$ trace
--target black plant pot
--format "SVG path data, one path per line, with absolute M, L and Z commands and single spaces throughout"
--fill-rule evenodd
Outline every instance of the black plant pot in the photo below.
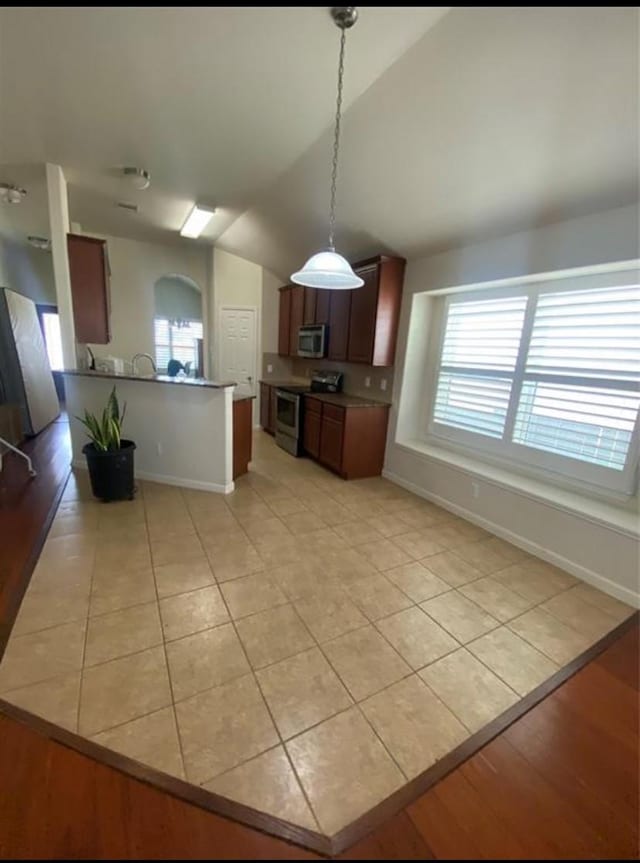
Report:
M 86 444 L 82 450 L 86 457 L 90 478 L 92 491 L 95 497 L 105 501 L 134 499 L 134 452 L 136 445 L 133 441 L 122 439 L 120 450 L 101 451 L 96 449 L 93 443 Z

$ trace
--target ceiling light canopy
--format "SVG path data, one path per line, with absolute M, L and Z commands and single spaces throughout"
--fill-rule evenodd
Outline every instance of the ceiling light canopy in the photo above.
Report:
M 329 228 L 329 240 L 327 249 L 313 255 L 300 270 L 291 275 L 292 282 L 305 286 L 324 289 L 354 289 L 362 286 L 365 282 L 354 273 L 347 260 L 336 252 L 334 244 L 336 192 L 339 146 L 346 35 L 346 30 L 354 25 L 358 16 L 356 7 L 332 7 L 330 11 L 335 24 L 341 30 L 338 77 L 330 199 Z
M 0 183 L 0 197 L 4 203 L 13 204 L 19 204 L 27 194 L 26 189 L 19 187 L 15 184 L 2 182 L 4 183 Z
M 129 181 L 134 189 L 141 191 L 146 189 L 149 187 L 151 180 L 150 172 L 145 169 L 132 166 L 123 168 L 123 174 Z
M 181 236 L 191 238 L 198 238 L 211 219 L 215 212 L 215 208 L 206 207 L 195 204 L 180 231 Z

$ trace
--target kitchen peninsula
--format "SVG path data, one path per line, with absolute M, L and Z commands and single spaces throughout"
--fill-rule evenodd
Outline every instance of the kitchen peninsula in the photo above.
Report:
M 177 378 L 163 375 L 137 376 L 82 370 L 64 371 L 67 408 L 71 434 L 73 467 L 85 469 L 86 465 L 82 449 L 88 439 L 83 426 L 75 417 L 84 415 L 85 410 L 100 414 L 115 383 L 120 402 L 127 405 L 123 431 L 125 437 L 136 442 L 135 465 L 136 477 L 168 484 L 215 492 L 228 493 L 234 489 L 234 466 L 234 402 L 254 398 L 244 393 L 232 382 L 217 382 L 203 379 Z

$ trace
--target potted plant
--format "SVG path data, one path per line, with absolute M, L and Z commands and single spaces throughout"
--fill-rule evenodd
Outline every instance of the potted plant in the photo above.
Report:
M 85 445 L 82 450 L 86 457 L 93 495 L 104 501 L 134 499 L 134 451 L 136 447 L 135 442 L 121 438 L 121 430 L 126 410 L 126 402 L 121 412 L 114 385 L 100 419 L 86 410 L 84 418 L 76 417 L 86 427 L 90 442 Z

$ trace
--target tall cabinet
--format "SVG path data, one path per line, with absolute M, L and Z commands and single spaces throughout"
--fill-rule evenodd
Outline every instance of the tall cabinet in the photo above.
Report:
M 67 239 L 69 266 L 76 340 L 80 343 L 107 344 L 111 341 L 110 320 L 110 288 L 109 281 L 110 273 L 106 241 L 82 235 L 68 234 Z
M 296 356 L 298 329 L 304 324 L 329 324 L 327 359 L 334 361 L 356 363 L 382 367 L 392 366 L 394 362 L 405 266 L 405 260 L 397 257 L 381 255 L 354 264 L 353 269 L 364 281 L 364 286 L 354 290 L 323 290 L 289 285 L 280 289 L 279 354 L 283 356 Z

